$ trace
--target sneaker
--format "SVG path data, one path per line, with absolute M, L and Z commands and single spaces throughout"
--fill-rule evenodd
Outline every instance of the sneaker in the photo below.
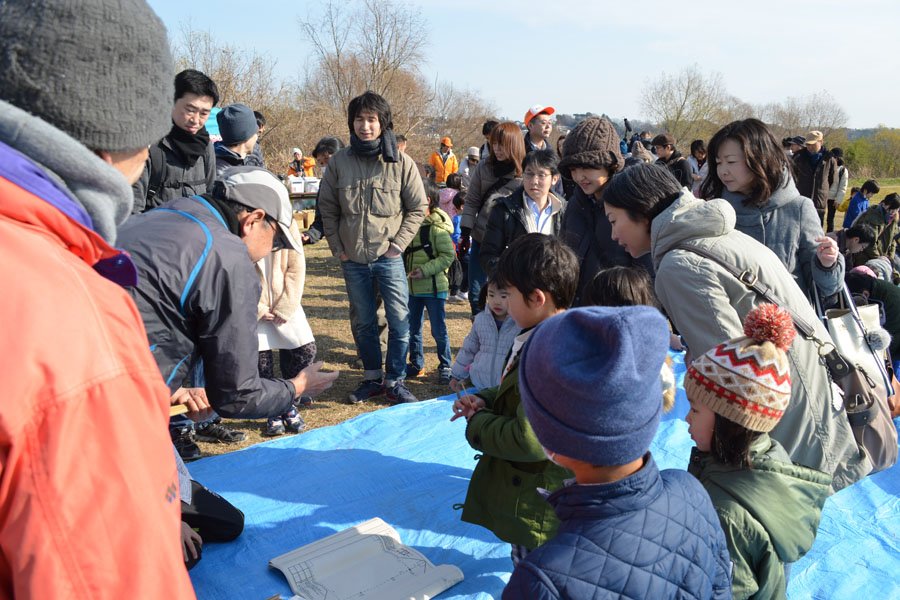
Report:
M 267 424 L 265 434 L 267 436 L 273 437 L 283 435 L 286 431 L 285 424 L 280 416 L 267 419 Z
M 420 369 L 411 364 L 407 364 L 406 373 L 407 378 L 416 378 L 421 376 L 425 374 L 425 369 L 423 368 Z
M 461 291 L 455 296 L 461 301 L 468 301 L 469 297 L 468 298 L 468 293 L 463 291 Z
M 199 459 L 202 455 L 201 451 L 194 441 L 194 433 L 192 429 L 185 429 L 172 438 L 173 444 L 176 450 L 184 462 L 188 462 Z
M 461 297 L 460 294 L 453 294 L 448 296 L 448 300 L 449 302 L 458 303 L 465 301 L 466 299 Z
M 395 403 L 409 403 L 418 402 L 418 400 L 407 388 L 402 380 L 394 383 L 394 384 L 386 393 L 388 399 Z
M 310 406 L 313 401 L 312 397 L 306 396 L 301 396 L 296 400 L 294 402 L 294 406 Z
M 280 417 L 286 430 L 294 433 L 298 433 L 302 431 L 306 428 L 306 424 L 300 415 L 298 410 L 295 408 L 291 408 L 291 410 Z
M 442 367 L 438 369 L 439 383 L 444 384 L 449 384 L 452 377 L 452 373 L 451 368 L 447 367 Z
M 197 426 L 196 431 L 196 440 L 201 441 L 215 443 L 236 443 L 246 440 L 246 435 L 241 432 L 229 429 L 216 422 L 212 422 L 202 426 Z
M 353 393 L 349 394 L 349 399 L 350 403 L 355 404 L 366 401 L 370 398 L 384 394 L 385 389 L 383 380 L 364 380 Z

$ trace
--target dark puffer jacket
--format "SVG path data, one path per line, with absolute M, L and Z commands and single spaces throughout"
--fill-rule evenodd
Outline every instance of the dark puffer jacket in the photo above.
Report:
M 586 599 L 596 598 L 687 599 L 731 599 L 730 562 L 725 538 L 709 496 L 697 480 L 684 471 L 672 470 L 660 472 L 649 453 L 644 467 L 626 479 L 606 484 L 580 485 L 572 483 L 547 497 L 561 522 L 556 537 L 530 553 L 514 571 L 502 596 L 503 600 Z
M 526 234 L 534 231 L 533 220 L 530 209 L 526 204 L 523 187 L 519 188 L 509 196 L 497 200 L 490 214 L 487 227 L 482 239 L 479 261 L 487 276 L 492 274 L 503 251 L 516 239 Z M 558 237 L 567 202 L 550 193 L 550 201 L 552 206 L 551 223 L 552 234 Z
M 603 203 L 592 196 L 588 197 L 580 187 L 576 186 L 573 196 L 569 199 L 558 236 L 578 255 L 580 270 L 575 306 L 580 305 L 583 289 L 601 269 L 616 266 L 640 266 L 653 275 L 652 263 L 649 255 L 636 259 L 632 258 L 611 236 L 611 226 L 605 214 Z
M 831 151 L 823 148 L 822 157 L 814 166 L 810 159 L 811 155 L 807 148 L 803 148 L 792 157 L 792 162 L 796 186 L 801 196 L 810 198 L 818 211 L 825 211 L 830 190 L 838 164 Z
M 655 163 L 666 167 L 676 178 L 682 186 L 692 189 L 693 185 L 693 175 L 690 164 L 686 159 L 679 151 L 675 150 L 671 156 L 667 159 L 659 158 Z

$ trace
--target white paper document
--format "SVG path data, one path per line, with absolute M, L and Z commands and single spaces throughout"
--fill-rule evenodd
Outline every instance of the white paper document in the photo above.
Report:
M 269 567 L 278 569 L 285 575 L 294 594 L 301 600 L 429 600 L 464 579 L 460 569 L 452 565 L 435 566 L 419 552 L 403 544 L 395 530 L 379 518 L 375 518 L 269 560 Z

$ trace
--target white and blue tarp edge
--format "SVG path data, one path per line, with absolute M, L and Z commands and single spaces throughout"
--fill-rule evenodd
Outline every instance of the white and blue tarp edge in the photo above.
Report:
M 202 560 L 190 573 L 199 599 L 266 599 L 279 592 L 287 599 L 292 595 L 283 574 L 267 567 L 269 559 L 377 516 L 396 529 L 404 543 L 417 549 L 435 564 L 453 563 L 463 571 L 465 580 L 440 595 L 440 599 L 498 599 L 511 571 L 508 544 L 499 542 L 488 530 L 461 521 L 453 505 L 463 503 L 476 452 L 464 441 L 465 420 L 449 421 L 452 395 L 440 399 L 368 412 L 344 423 L 256 445 L 234 453 L 204 459 L 189 465 L 192 477 L 223 496 L 245 513 L 245 532 L 235 542 L 204 545 Z M 836 494 L 826 504 L 816 542 L 809 554 L 793 565 L 788 590 L 791 600 L 837 598 L 900 598 L 900 509 L 900 467 L 893 467 Z M 680 386 L 675 408 L 664 417 L 651 449 L 660 468 L 685 468 L 692 445 L 684 419 L 688 406 L 680 384 L 684 369 L 680 355 L 673 355 Z

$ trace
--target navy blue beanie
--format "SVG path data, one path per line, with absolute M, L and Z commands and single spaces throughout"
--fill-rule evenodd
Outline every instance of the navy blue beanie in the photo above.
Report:
M 259 129 L 254 112 L 246 105 L 235 103 L 224 108 L 217 115 L 217 121 L 222 139 L 222 144 L 226 146 L 234 146 L 250 139 Z
M 519 371 L 521 401 L 528 419 L 540 442 L 546 449 L 577 460 L 600 466 L 624 465 L 641 457 L 647 452 L 659 425 L 662 409 L 660 374 L 669 346 L 669 332 L 667 321 L 657 309 L 645 306 L 627 307 L 587 307 L 568 310 L 547 320 L 538 326 L 524 346 Z

